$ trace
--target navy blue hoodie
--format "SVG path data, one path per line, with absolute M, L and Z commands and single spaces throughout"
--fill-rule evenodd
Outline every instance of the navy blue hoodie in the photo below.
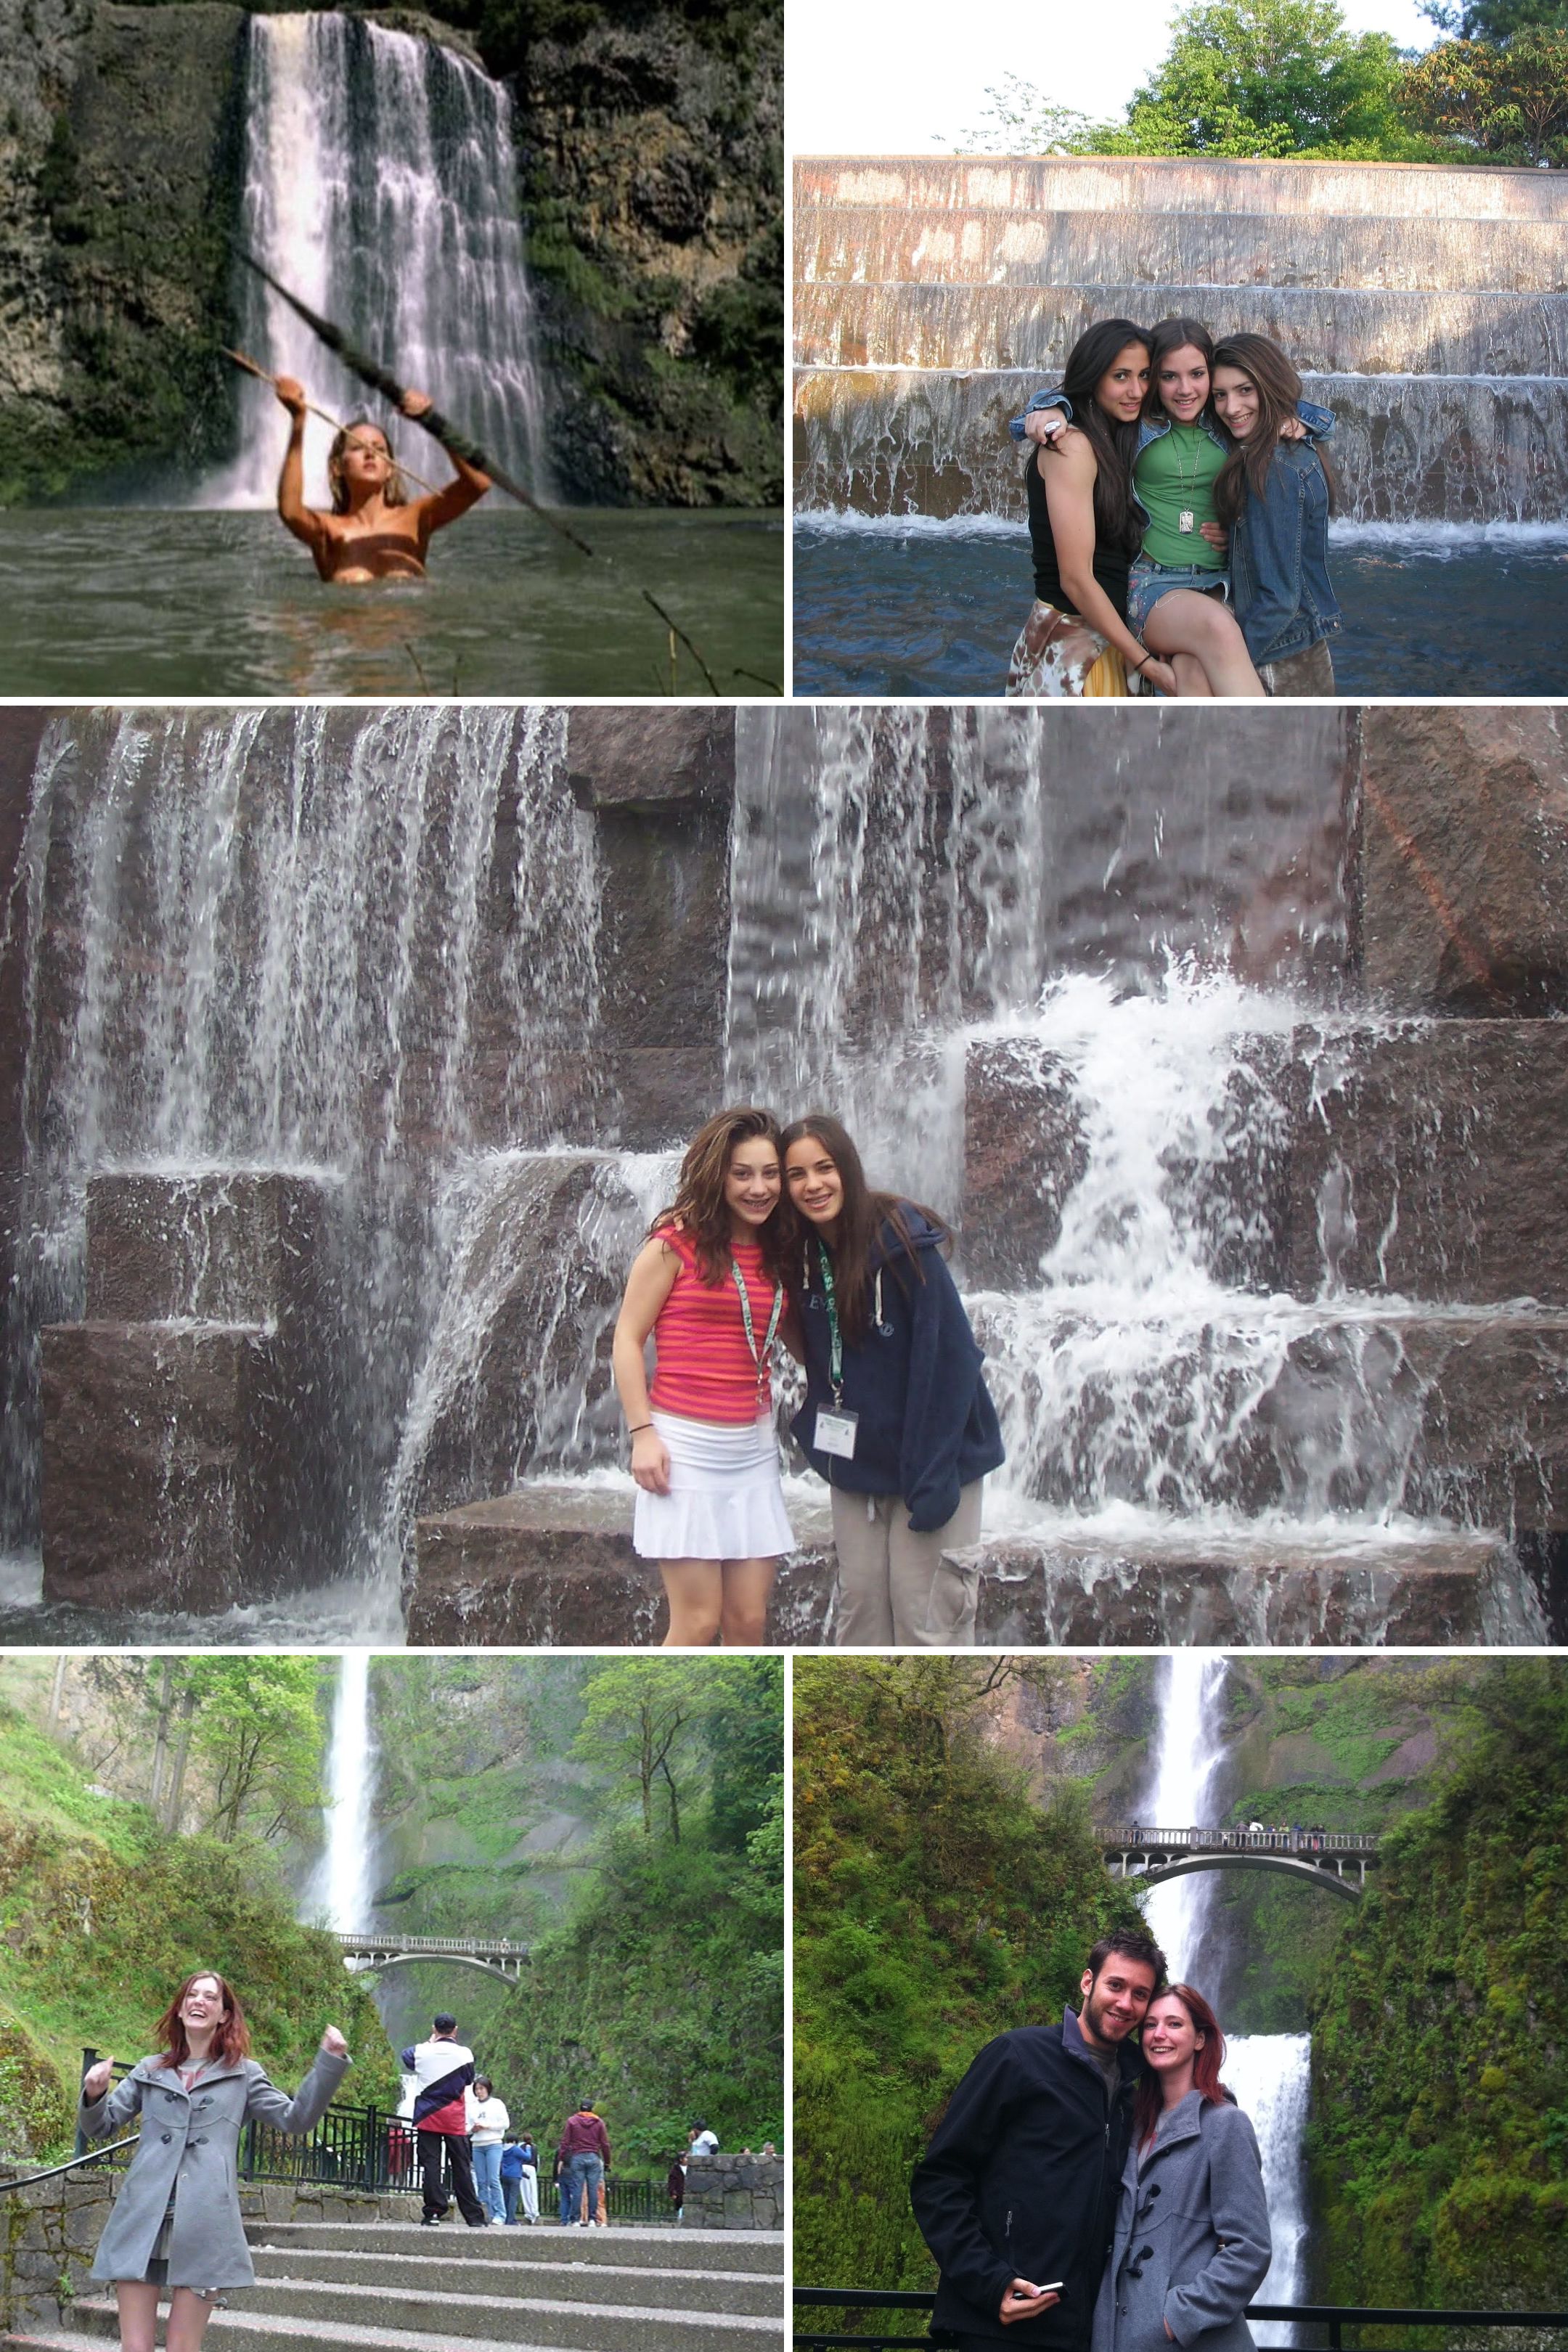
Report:
M 805 1244 L 806 1288 L 797 1298 L 807 1378 L 807 1402 L 792 1424 L 794 1435 L 817 1472 L 834 1486 L 855 1493 L 902 1496 L 914 1532 L 930 1533 L 944 1526 L 958 1508 L 960 1489 L 998 1467 L 1005 1458 L 997 1417 L 982 1375 L 983 1356 L 940 1248 L 943 1236 L 911 1203 L 900 1203 L 920 1265 L 911 1265 L 890 1223 L 885 1223 L 870 1254 L 871 1275 L 881 1267 L 881 1322 L 871 1320 L 859 1344 L 844 1343 L 842 1405 L 858 1415 L 855 1454 L 850 1460 L 821 1454 L 812 1444 L 817 1410 L 832 1406 L 829 1328 L 816 1247 L 809 1235 Z

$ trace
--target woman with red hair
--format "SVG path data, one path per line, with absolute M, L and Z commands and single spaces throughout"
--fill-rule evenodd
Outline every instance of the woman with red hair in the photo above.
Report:
M 1094 2315 L 1092 2352 L 1165 2352 L 1169 2345 L 1200 2346 L 1202 2352 L 1249 2352 L 1254 2342 L 1243 2314 L 1269 2268 L 1272 2248 L 1258 2143 L 1252 2126 L 1220 2083 L 1225 2042 L 1210 2004 L 1190 1986 L 1177 1984 L 1152 2000 L 1140 2036 L 1145 2071 L 1137 2090 L 1132 2137 L 1121 2181 L 1115 2238 Z
M 153 2352 L 158 2302 L 170 2301 L 166 2352 L 197 2352 L 213 2310 L 227 2288 L 254 2284 L 254 2272 L 239 2210 L 237 2181 L 238 2137 L 244 2123 L 257 2118 L 285 2133 L 303 2135 L 320 2120 L 351 2062 L 343 2036 L 328 2026 L 312 2067 L 294 2099 L 274 2086 L 249 2051 L 249 2034 L 239 2001 L 220 1974 L 204 1969 L 187 1978 L 159 2022 L 160 2052 L 143 2060 L 111 2091 L 113 2058 L 100 2060 L 81 2082 L 80 2127 L 87 2138 L 110 2137 L 140 2114 L 141 2137 L 96 2252 L 91 2276 L 116 2284 L 122 2352 Z

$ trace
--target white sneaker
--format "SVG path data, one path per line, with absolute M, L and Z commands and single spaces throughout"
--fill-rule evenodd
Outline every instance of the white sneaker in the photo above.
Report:
M 492 2216 L 489 2220 L 488 2226 L 491 2228 L 504 2228 L 507 2224 L 502 2217 Z

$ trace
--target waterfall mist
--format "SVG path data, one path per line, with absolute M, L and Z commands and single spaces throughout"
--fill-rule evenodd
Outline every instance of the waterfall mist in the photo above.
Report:
M 374 1886 L 373 1820 L 376 1757 L 369 1703 L 369 1651 L 361 1646 L 340 1654 L 327 1762 L 326 1840 L 303 1905 L 305 1915 L 343 1933 L 369 1928 Z

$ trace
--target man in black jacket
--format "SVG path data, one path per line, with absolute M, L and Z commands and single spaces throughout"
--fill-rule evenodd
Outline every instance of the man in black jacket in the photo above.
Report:
M 911 2184 L 914 2215 L 942 2270 L 931 2330 L 934 2341 L 981 2352 L 1003 2340 L 1058 2352 L 1088 2352 L 1094 2306 L 1111 2242 L 1141 2060 L 1130 2039 L 1166 1975 L 1164 1956 L 1150 1937 L 1131 1931 L 1112 1935 L 1095 1946 L 1081 1980 L 1082 2011 L 1065 2011 L 1061 2026 L 1017 2028 L 985 2045 L 956 2088 Z

